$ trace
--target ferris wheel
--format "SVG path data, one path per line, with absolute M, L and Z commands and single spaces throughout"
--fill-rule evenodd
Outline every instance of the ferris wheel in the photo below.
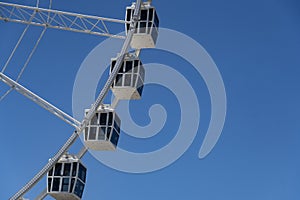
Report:
M 50 0 L 49 8 L 40 8 L 38 0 L 35 7 L 0 2 L 0 20 L 7 22 L 11 22 L 27 24 L 17 43 L 0 73 L 0 80 L 10 87 L 0 98 L 1 102 L 11 91 L 15 90 L 70 125 L 74 127 L 74 131 L 66 142 L 41 170 L 27 183 L 17 192 L 9 200 L 19 200 L 37 184 L 43 177 L 47 176 L 47 183 L 44 190 L 35 199 L 43 199 L 48 195 L 59 200 L 81 200 L 85 186 L 87 169 L 80 159 L 84 156 L 88 149 L 99 151 L 112 151 L 117 148 L 120 133 L 121 121 L 115 110 L 119 100 L 128 100 L 139 99 L 142 97 L 145 72 L 143 65 L 139 57 L 141 49 L 148 48 L 154 48 L 157 40 L 158 35 L 159 21 L 155 7 L 151 5 L 152 1 L 145 2 L 138 0 L 126 8 L 125 20 L 114 19 L 68 12 L 60 11 L 52 9 L 52 0 Z M 124 39 L 123 47 L 117 57 L 111 59 L 110 70 L 110 74 L 103 88 L 95 101 L 90 108 L 84 111 L 84 119 L 80 122 L 23 86 L 18 82 L 29 62 L 45 32 L 49 28 L 114 38 Z M 36 42 L 35 45 L 22 68 L 15 81 L 5 73 L 7 67 L 20 44 L 30 25 L 43 27 L 43 30 Z M 67 151 L 83 132 L 84 136 L 84 146 L 77 155 L 68 154 Z M 124 25 L 126 36 L 111 33 L 109 27 L 112 24 Z M 115 97 L 110 104 L 103 104 L 103 100 L 110 89 Z M 135 50 L 133 53 L 128 51 L 130 47 Z

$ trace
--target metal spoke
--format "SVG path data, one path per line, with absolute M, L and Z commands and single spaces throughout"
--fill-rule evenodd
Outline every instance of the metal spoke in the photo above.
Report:
M 11 91 L 13 89 L 31 100 L 42 107 L 61 119 L 67 123 L 78 129 L 80 122 L 75 119 L 69 115 L 65 113 L 37 95 L 32 92 L 24 87 L 18 83 L 14 81 L 2 73 L 0 73 L 0 80 L 7 84 L 7 85 L 11 87 Z
M 1 73 L 3 73 L 6 69 L 13 56 L 15 53 L 15 52 L 19 46 L 28 29 L 30 25 L 31 24 L 28 24 L 21 35 L 18 41 L 9 57 L 2 70 Z M 34 12 L 31 17 L 29 21 L 32 21 L 36 13 Z
M 94 16 L 61 11 L 28 6 L 0 2 L 0 20 L 3 20 L 7 22 L 13 22 L 45 27 L 69 31 L 109 37 L 116 38 L 124 39 L 126 37 L 115 34 L 109 32 L 108 25 L 115 24 L 122 24 L 129 23 L 123 20 L 107 18 Z M 32 17 L 31 12 L 36 12 L 36 15 Z M 32 18 L 30 21 L 30 16 Z
M 71 146 L 76 140 L 81 133 L 86 127 L 89 122 L 95 114 L 98 108 L 101 104 L 109 90 L 120 69 L 126 53 L 127 53 L 134 33 L 137 22 L 139 17 L 141 5 L 141 0 L 137 0 L 132 20 L 130 23 L 130 29 L 127 34 L 126 39 L 121 50 L 120 55 L 118 58 L 114 68 L 107 81 L 97 98 L 95 102 L 89 110 L 86 116 L 81 123 L 79 129 L 74 131 L 71 136 L 58 152 L 55 155 L 31 180 L 14 195 L 9 200 L 16 200 L 20 198 L 36 184 L 41 180 L 44 175 L 52 168 L 61 157 Z

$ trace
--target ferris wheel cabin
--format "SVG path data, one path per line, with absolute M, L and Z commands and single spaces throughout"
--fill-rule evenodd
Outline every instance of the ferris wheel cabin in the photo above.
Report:
M 87 169 L 80 161 L 76 156 L 66 154 L 62 156 L 52 169 L 48 172 L 47 179 L 47 193 L 57 200 L 80 200 L 82 197 L 85 185 L 86 179 L 86 173 Z
M 153 6 L 151 6 L 150 2 L 144 2 L 141 7 L 141 9 L 140 18 L 136 26 L 136 29 L 131 42 L 131 47 L 135 49 L 152 48 L 154 48 L 157 40 L 158 35 L 159 23 L 159 19 L 157 15 L 156 10 Z M 130 22 L 133 15 L 134 10 L 135 6 L 134 2 L 132 5 L 126 8 L 126 19 L 125 17 L 126 22 Z M 126 23 L 126 34 L 130 28 L 130 24 Z
M 93 150 L 101 151 L 110 150 L 115 150 L 117 146 L 119 138 L 120 132 L 120 126 L 121 122 L 118 116 L 115 112 L 111 107 L 107 105 L 104 105 L 100 107 L 92 118 L 92 119 L 86 127 L 84 133 L 84 139 L 85 145 L 89 148 Z M 89 110 L 87 109 L 85 110 L 86 114 L 87 114 Z
M 111 89 L 115 97 L 121 100 L 136 100 L 141 98 L 143 90 L 145 71 L 141 61 L 133 54 L 127 54 L 125 57 L 120 69 L 115 80 L 112 85 Z M 111 60 L 111 64 L 110 73 L 114 69 L 117 59 L 118 58 L 115 58 Z

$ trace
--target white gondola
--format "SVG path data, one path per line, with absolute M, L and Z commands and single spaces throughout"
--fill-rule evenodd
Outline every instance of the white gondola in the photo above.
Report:
M 151 6 L 150 2 L 144 2 L 141 7 L 141 10 L 140 19 L 137 24 L 135 33 L 134 34 L 131 43 L 131 47 L 135 49 L 152 48 L 154 48 L 157 40 L 158 34 L 159 23 L 159 19 L 157 15 L 156 10 L 153 6 Z M 134 10 L 135 6 L 134 2 L 131 6 L 126 8 L 126 14 L 125 21 L 130 22 L 133 15 Z M 127 22 L 126 27 L 126 34 L 131 26 Z
M 84 139 L 85 145 L 89 148 L 93 150 L 101 151 L 110 150 L 115 150 L 117 146 L 119 138 L 120 132 L 120 124 L 121 124 L 120 120 L 118 116 L 112 108 L 108 105 L 102 105 L 97 111 L 90 121 L 85 129 L 84 134 Z M 87 114 L 89 110 L 87 109 L 86 108 L 85 113 Z
M 144 83 L 145 71 L 143 66 L 141 62 L 138 57 L 135 56 L 135 54 L 127 54 L 124 59 L 124 60 L 115 80 L 112 85 L 111 89 L 115 97 L 121 100 L 133 100 L 140 99 L 142 95 Z M 113 58 L 111 61 L 110 73 L 113 69 L 116 63 L 117 58 Z
M 55 165 L 48 173 L 47 178 L 47 193 L 57 200 L 80 200 L 82 197 L 85 185 L 86 179 L 86 173 L 87 169 L 80 161 L 77 157 L 73 155 L 65 154 L 60 159 Z

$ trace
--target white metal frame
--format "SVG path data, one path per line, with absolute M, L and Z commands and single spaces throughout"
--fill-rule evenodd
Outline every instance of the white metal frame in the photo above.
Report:
M 137 23 L 139 18 L 142 1 L 140 0 L 136 0 L 136 5 L 130 26 L 130 30 L 128 32 L 124 43 L 114 68 L 109 77 L 105 85 L 98 96 L 98 97 L 83 120 L 76 129 L 67 141 L 48 163 L 23 187 L 15 194 L 9 200 L 16 200 L 23 199 L 24 194 L 25 194 L 46 175 L 46 174 L 56 163 L 61 157 L 72 145 L 83 131 L 102 103 L 112 84 L 115 79 L 123 61 L 125 55 L 128 51 L 135 29 Z M 47 9 L 41 9 L 36 7 L 22 6 L 14 4 L 9 4 L 0 2 L 0 15 L 2 20 L 22 23 L 42 26 L 47 27 L 86 33 L 117 38 L 121 37 L 109 33 L 108 30 L 96 32 L 85 26 L 77 29 L 63 23 L 58 26 L 51 25 L 50 22 L 54 21 L 54 17 L 59 16 L 60 19 L 64 19 L 63 15 L 68 16 L 72 16 L 80 19 L 81 22 L 88 20 L 92 18 L 98 20 L 91 28 L 95 28 L 99 22 L 103 23 L 107 21 L 121 23 L 125 22 L 121 20 L 113 20 L 105 18 L 75 14 Z M 25 96 L 29 98 L 54 114 L 59 112 L 58 116 L 68 123 L 74 126 L 76 122 L 73 121 L 74 119 L 52 105 L 25 88 L 2 73 L 1 72 L 0 77 L 2 81 Z M 15 11 L 21 13 L 25 10 L 27 14 L 33 11 L 31 15 L 32 21 L 28 21 L 25 16 L 21 14 L 22 18 L 10 18 L 14 16 Z M 39 12 L 46 13 L 47 21 L 33 22 L 33 20 L 37 15 L 41 16 Z M 8 16 L 3 14 L 3 7 L 11 7 L 11 9 Z M 83 157 L 87 150 L 85 146 L 79 153 L 79 157 Z M 36 199 L 42 199 L 46 197 L 46 195 L 44 190 Z M 71 25 L 76 24 L 72 20 Z M 117 99 L 114 104 L 118 102 Z
M 8 22 L 14 22 L 44 27 L 58 29 L 89 34 L 101 36 L 105 36 L 115 38 L 125 39 L 126 37 L 110 33 L 107 23 L 117 23 L 122 24 L 129 23 L 123 20 L 107 18 L 94 16 L 75 13 L 59 11 L 55 10 L 21 5 L 16 4 L 6 3 L 0 2 L 0 20 Z
M 80 125 L 80 122 L 75 119 L 61 110 L 57 108 L 56 107 L 40 97 L 24 87 L 18 83 L 2 73 L 0 73 L 0 80 L 7 84 L 10 87 L 31 100 L 42 107 L 50 112 L 64 121 L 77 129 Z

